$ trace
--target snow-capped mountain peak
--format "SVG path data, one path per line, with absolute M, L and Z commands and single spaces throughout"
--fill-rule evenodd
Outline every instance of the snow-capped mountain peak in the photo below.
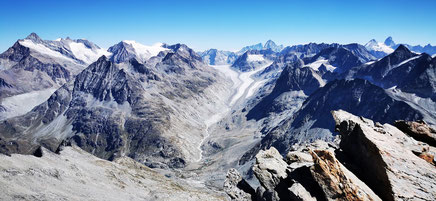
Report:
M 386 45 L 386 44 L 379 42 L 378 43 L 375 39 L 371 39 L 365 46 L 369 51 L 381 52 L 385 52 L 383 53 L 389 54 L 395 51 L 394 50 L 394 49 L 389 46 Z
M 105 55 L 109 55 L 111 54 L 104 49 L 99 47 L 93 43 L 85 39 L 74 40 L 68 37 L 64 39 L 62 37 L 52 41 L 50 40 L 42 40 L 36 33 L 32 33 L 24 39 L 17 41 L 22 45 L 32 50 L 34 53 L 51 57 L 55 57 L 66 61 L 75 63 L 88 65 L 97 60 L 100 56 Z
M 157 43 L 153 45 L 149 46 L 147 46 L 132 40 L 124 40 L 119 43 L 109 48 L 108 51 L 112 53 L 114 55 L 113 56 L 112 60 L 118 63 L 120 63 L 132 59 L 130 58 L 134 58 L 137 60 L 141 62 L 145 62 L 146 61 L 152 57 L 157 55 L 160 53 L 159 52 L 168 50 L 170 49 L 164 48 L 165 44 L 161 43 Z
M 283 49 L 283 45 L 277 45 L 274 41 L 270 40 L 268 40 L 265 44 L 263 48 L 263 49 L 268 50 L 266 49 L 270 49 L 276 52 L 278 52 L 282 50 Z

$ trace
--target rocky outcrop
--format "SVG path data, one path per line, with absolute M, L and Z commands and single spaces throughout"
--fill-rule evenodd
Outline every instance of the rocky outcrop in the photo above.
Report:
M 436 147 L 436 130 L 431 127 L 423 121 L 415 121 L 417 122 L 400 120 L 399 121 L 395 121 L 394 125 L 399 129 L 416 140 L 424 142 L 434 147 Z
M 436 168 L 434 164 L 434 155 L 436 148 L 427 144 L 416 140 L 389 124 L 381 124 L 365 118 L 355 116 L 347 112 L 341 110 L 332 112 L 336 123 L 336 129 L 340 134 L 334 142 L 317 141 L 309 144 L 292 146 L 285 159 L 273 146 L 267 150 L 261 150 L 256 156 L 256 161 L 253 167 L 253 171 L 260 184 L 256 191 L 255 200 L 415 200 L 433 200 L 436 195 L 436 190 L 432 187 L 436 185 Z M 407 132 L 418 132 L 423 133 L 432 132 L 430 128 L 421 122 L 407 122 Z
M 357 180 L 353 180 L 354 175 L 348 173 L 335 157 L 332 152 L 325 150 L 315 150 L 310 152 L 315 164 L 310 168 L 312 175 L 315 180 L 321 187 L 328 201 L 329 200 L 376 200 L 379 198 L 365 186 L 358 186 L 362 184 Z
M 334 149 L 326 143 L 322 141 L 317 142 L 303 146 L 294 147 L 296 150 L 289 152 L 284 160 L 277 150 L 273 147 L 267 150 L 259 152 L 256 156 L 256 162 L 252 169 L 261 186 L 257 187 L 255 200 L 381 200 L 376 194 L 338 161 L 334 154 Z
M 429 200 L 433 200 L 436 194 L 435 189 L 431 187 L 436 185 L 436 171 L 435 167 L 413 153 L 416 152 L 422 152 L 422 150 L 428 148 L 430 152 L 434 152 L 434 147 L 428 147 L 428 145 L 418 142 L 396 128 L 388 124 L 381 125 L 365 118 L 357 117 L 344 111 L 337 111 L 333 113 L 337 125 L 337 129 L 341 135 L 340 147 L 349 167 L 360 179 L 366 183 L 384 200 L 407 200 L 412 199 Z

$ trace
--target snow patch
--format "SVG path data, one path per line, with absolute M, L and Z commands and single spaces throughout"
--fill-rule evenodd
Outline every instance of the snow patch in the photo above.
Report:
M 248 54 L 247 59 L 248 62 L 257 62 L 264 61 L 265 59 L 263 55 L 259 54 Z
M 321 59 L 320 59 L 316 61 L 306 65 L 304 65 L 318 71 L 320 66 L 323 64 L 326 66 L 327 70 L 332 72 L 337 68 L 329 64 L 329 61 L 323 58 Z
M 394 66 L 393 68 L 399 67 L 405 64 L 406 63 L 407 63 L 413 60 L 417 59 L 422 55 L 418 55 L 418 56 L 413 57 L 403 61 L 400 63 Z
M 0 114 L 0 119 L 13 118 L 11 117 L 19 116 L 23 115 L 30 111 L 36 106 L 46 101 L 56 90 L 56 88 L 51 88 L 47 89 L 38 91 L 33 91 L 31 92 L 18 95 L 5 98 L 1 101 L 1 105 L 5 108 L 6 108 L 6 112 Z

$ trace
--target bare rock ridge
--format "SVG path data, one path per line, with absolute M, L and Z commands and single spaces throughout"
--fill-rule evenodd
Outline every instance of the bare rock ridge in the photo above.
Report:
M 434 132 L 422 122 L 406 122 L 400 121 L 396 123 L 405 133 L 390 124 L 383 124 L 339 110 L 332 112 L 336 125 L 336 130 L 340 134 L 336 141 L 328 143 L 323 141 L 318 141 L 304 145 L 294 145 L 284 159 L 274 147 L 267 150 L 261 150 L 256 156 L 256 161 L 253 167 L 253 171 L 260 184 L 257 188 L 255 195 L 251 194 L 251 200 L 409 200 L 413 199 L 422 200 L 433 200 L 436 195 L 436 191 L 433 187 L 436 183 L 436 168 L 433 161 L 429 162 L 428 158 L 422 157 L 422 154 L 435 155 L 436 148 L 420 140 L 425 138 L 414 139 L 407 134 L 412 132 L 416 135 L 425 135 Z M 238 174 L 231 170 L 228 175 Z M 239 200 L 250 200 L 248 196 Z

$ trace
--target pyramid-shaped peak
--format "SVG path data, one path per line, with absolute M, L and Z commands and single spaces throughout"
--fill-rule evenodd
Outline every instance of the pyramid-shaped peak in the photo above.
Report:
M 400 44 L 396 50 L 395 49 L 394 53 L 403 52 L 407 53 L 411 53 L 411 52 L 405 45 L 401 44 Z
M 35 33 L 33 32 L 24 39 L 28 39 L 36 42 L 41 41 L 43 40 Z

